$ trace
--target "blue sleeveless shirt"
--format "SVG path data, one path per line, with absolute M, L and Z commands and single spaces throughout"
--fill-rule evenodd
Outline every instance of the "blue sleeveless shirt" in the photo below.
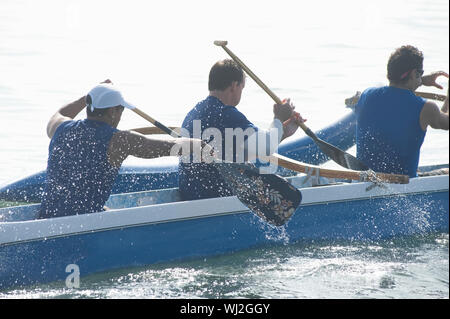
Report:
M 417 96 L 411 91 L 394 87 L 387 86 L 378 88 L 370 88 L 363 92 L 355 108 L 357 119 L 356 135 L 357 157 L 373 170 L 379 172 L 410 175 L 410 177 L 416 177 L 420 154 L 420 150 L 426 133 L 420 126 L 420 114 L 425 102 L 423 98 Z
M 103 211 L 103 207 L 110 194 L 119 170 L 109 164 L 107 152 L 112 135 L 118 130 L 103 122 L 85 119 L 76 121 L 66 121 L 59 125 L 49 145 L 49 154 L 47 168 L 47 174 L 39 218 L 46 218 L 88 213 Z
M 223 104 L 218 98 L 209 95 L 206 99 L 198 103 L 186 116 L 181 127 L 187 131 L 190 138 L 201 138 L 204 131 L 209 128 L 214 128 L 221 132 L 222 140 L 222 159 L 227 160 L 226 153 L 232 153 L 233 161 L 236 161 L 236 138 L 233 136 L 233 149 L 227 150 L 225 142 L 225 128 L 233 129 L 240 128 L 244 131 L 249 128 L 251 128 L 257 131 L 257 127 L 252 124 L 243 114 L 234 107 Z M 180 159 L 179 170 L 179 188 L 181 196 L 183 200 L 190 200 L 215 197 L 232 196 L 232 192 L 225 183 L 217 169 L 205 163 L 183 163 Z M 194 136 L 194 123 L 195 119 L 201 121 L 201 126 L 199 132 L 200 136 Z M 214 137 L 209 137 L 205 142 L 210 143 Z

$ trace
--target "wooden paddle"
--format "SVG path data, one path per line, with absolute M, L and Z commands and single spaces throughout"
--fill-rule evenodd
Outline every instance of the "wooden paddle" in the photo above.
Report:
M 327 169 L 317 166 L 300 162 L 276 153 L 268 157 L 260 158 L 263 160 L 296 172 L 309 174 L 313 176 L 317 175 L 329 178 L 336 178 L 353 180 L 364 181 L 366 180 L 367 173 L 353 170 L 345 170 Z M 396 183 L 405 184 L 409 183 L 409 176 L 404 175 L 381 173 L 374 173 L 373 177 L 376 177 L 377 181 L 387 183 Z M 166 133 L 166 132 L 156 127 L 143 127 L 141 128 L 130 129 L 143 134 L 157 134 Z M 177 127 L 171 127 L 172 130 L 178 131 L 181 129 Z
M 447 96 L 440 94 L 425 92 L 419 92 L 415 91 L 414 94 L 421 97 L 426 99 L 430 99 L 439 101 L 443 101 L 447 98 L 445 97 Z M 345 103 L 347 106 L 351 106 L 356 104 L 359 100 L 360 96 L 359 95 L 360 92 L 358 90 L 358 93 L 353 96 L 349 98 L 345 99 Z
M 286 180 L 274 174 L 260 174 L 258 169 L 251 164 L 221 163 L 213 162 L 212 164 L 219 172 L 221 176 L 241 202 L 260 217 L 269 223 L 276 226 L 281 226 L 285 224 L 300 205 L 302 197 L 301 192 Z M 166 133 L 177 138 L 182 137 L 180 135 L 137 108 L 134 108 L 133 111 Z
M 137 108 L 131 109 L 140 116 L 154 125 L 162 131 L 172 136 L 173 137 L 177 138 L 181 137 L 181 135 L 157 121 L 150 116 L 144 112 Z
M 359 171 L 364 171 L 370 168 L 365 164 L 350 154 L 322 140 L 316 136 L 314 132 L 309 129 L 304 123 L 299 123 L 299 125 L 302 129 L 318 146 L 322 151 L 334 161 L 340 165 L 346 168 Z M 223 48 L 230 56 L 235 62 L 239 64 L 242 68 L 277 104 L 283 104 L 281 100 L 275 95 L 273 91 L 268 88 L 236 55 L 228 49 L 227 45 L 228 41 L 214 41 L 214 44 Z
M 439 101 L 444 101 L 446 98 L 446 96 L 444 95 L 434 93 L 424 92 L 416 92 L 418 91 L 414 92 L 416 95 L 427 99 L 431 99 Z
M 143 127 L 130 129 L 130 131 L 134 131 L 144 135 L 163 134 L 167 134 L 165 131 L 157 127 L 153 127 L 155 126 L 151 127 Z M 177 133 L 179 133 L 180 129 L 179 127 L 169 127 L 169 128 Z
M 409 175 L 392 174 L 364 171 L 364 172 L 352 170 L 344 170 L 328 169 L 313 165 L 302 163 L 278 154 L 274 154 L 265 158 L 265 160 L 288 169 L 298 172 L 310 174 L 312 176 L 318 175 L 323 177 L 332 178 L 337 178 L 362 181 L 369 181 L 386 183 L 405 184 L 409 183 Z

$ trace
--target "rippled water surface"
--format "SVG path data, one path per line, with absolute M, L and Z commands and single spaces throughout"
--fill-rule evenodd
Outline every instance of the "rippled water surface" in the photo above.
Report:
M 229 255 L 180 263 L 170 263 L 94 275 L 83 278 L 79 289 L 66 289 L 63 283 L 33 287 L 25 290 L 16 290 L 1 294 L 3 298 L 195 298 L 448 298 L 449 275 L 448 270 L 448 234 L 435 234 L 424 237 L 405 238 L 374 243 L 334 242 L 310 242 L 249 250 Z

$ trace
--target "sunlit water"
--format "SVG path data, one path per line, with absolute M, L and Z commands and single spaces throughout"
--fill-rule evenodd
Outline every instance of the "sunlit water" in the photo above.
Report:
M 68 289 L 62 283 L 32 287 L 0 294 L 4 298 L 443 298 L 448 297 L 448 261 L 445 257 L 448 252 L 448 234 L 416 238 L 405 238 L 374 243 L 334 242 L 311 242 L 250 250 L 223 256 L 180 263 L 170 263 L 141 268 L 135 268 L 89 276 L 83 279 L 79 289 Z
M 390 53 L 402 44 L 415 44 L 425 53 L 425 71 L 449 70 L 449 5 L 447 0 L 419 1 L 326 1 L 314 2 L 286 1 L 165 1 L 161 2 L 121 1 L 33 1 L 1 0 L 0 5 L 0 185 L 45 169 L 48 144 L 45 128 L 49 117 L 62 105 L 83 96 L 94 84 L 108 78 L 124 89 L 124 94 L 142 109 L 166 125 L 178 126 L 195 103 L 207 96 L 207 75 L 212 64 L 228 55 L 211 43 L 218 39 L 228 40 L 230 48 L 281 98 L 290 97 L 311 128 L 316 131 L 348 113 L 342 101 L 358 90 L 386 83 L 386 63 Z M 174 264 L 166 264 L 95 275 L 83 279 L 80 289 L 68 290 L 60 283 L 1 293 L 0 297 L 13 298 L 222 298 L 248 297 L 287 298 L 449 298 L 448 233 L 371 243 L 347 242 L 311 242 L 286 245 L 289 239 L 281 232 L 266 232 L 277 246 L 244 251 L 235 254 Z M 267 128 L 271 119 L 272 100 L 248 78 L 240 108 L 257 125 Z M 448 163 L 448 133 L 429 129 L 422 149 L 420 165 Z M 149 125 L 134 113 L 125 111 L 119 128 L 126 129 Z M 416 207 L 411 222 L 426 227 L 425 202 L 423 207 Z M 143 163 L 139 159 L 129 158 L 126 163 Z M 431 88 L 420 88 L 432 92 L 446 92 Z M 438 82 L 447 87 L 445 78 Z

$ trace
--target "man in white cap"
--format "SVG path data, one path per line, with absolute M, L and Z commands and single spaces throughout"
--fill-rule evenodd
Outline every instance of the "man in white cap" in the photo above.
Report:
M 200 140 L 184 138 L 167 140 L 154 139 L 131 131 L 122 131 L 117 129 L 124 108 L 134 109 L 133 105 L 125 101 L 121 93 L 114 87 L 110 81 L 106 81 L 92 89 L 87 95 L 59 109 L 51 118 L 47 127 L 47 134 L 51 138 L 47 169 L 47 176 L 39 218 L 48 218 L 104 211 L 104 205 L 110 194 L 122 162 L 130 155 L 142 158 L 152 158 L 171 155 L 172 148 L 185 149 L 194 149 L 206 146 Z M 86 106 L 87 119 L 74 121 L 75 116 Z

